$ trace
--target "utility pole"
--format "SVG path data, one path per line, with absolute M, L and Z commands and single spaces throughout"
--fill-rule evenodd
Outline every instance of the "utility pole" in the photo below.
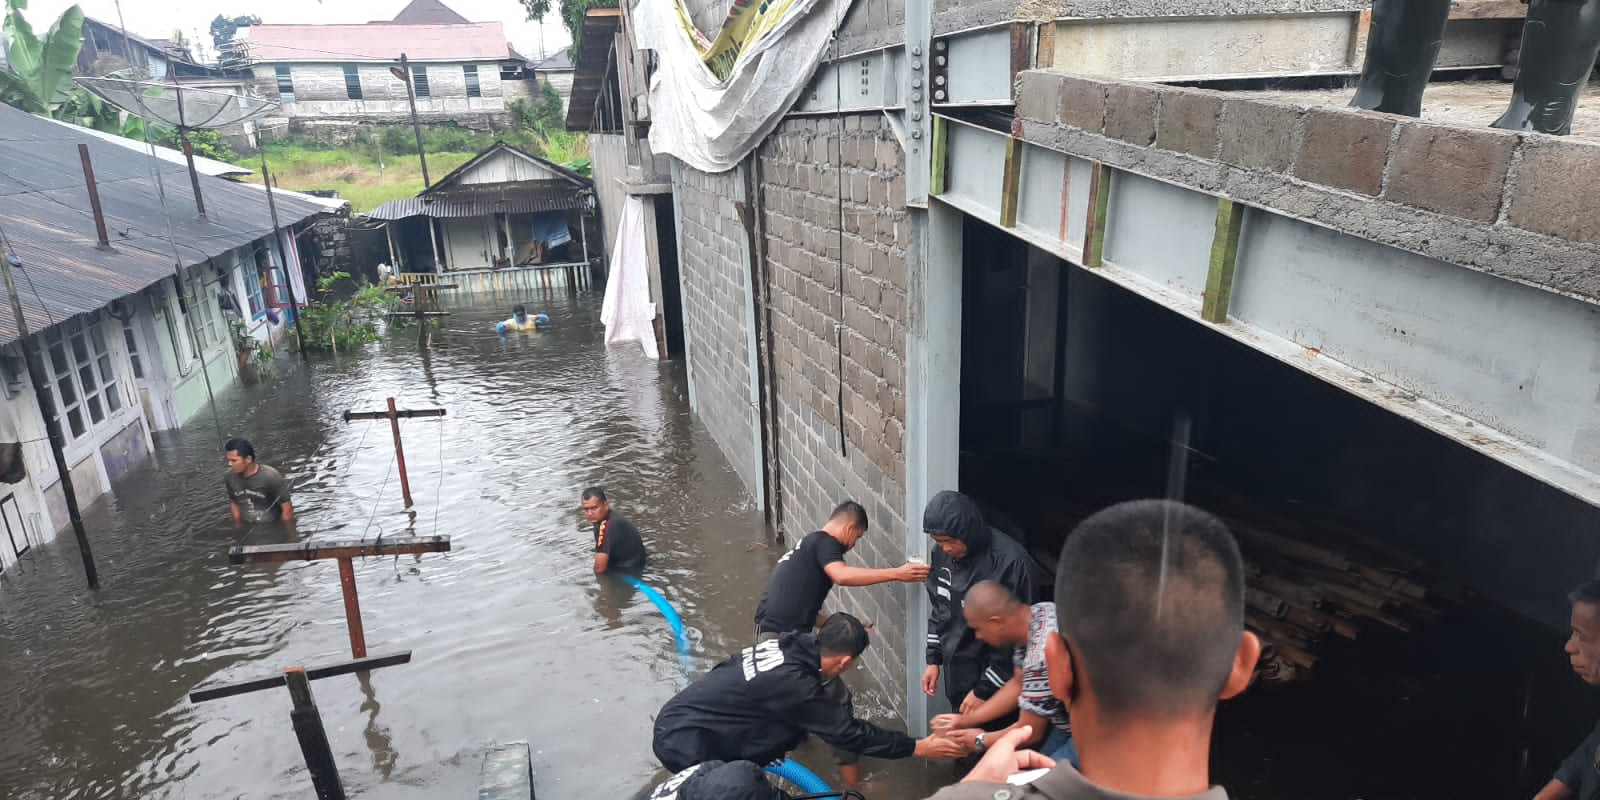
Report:
M 284 269 L 291 301 L 295 327 L 303 362 L 308 359 L 301 319 L 303 307 L 294 289 L 292 277 L 288 271 L 287 247 L 284 243 L 275 203 L 272 180 L 265 157 L 264 147 L 260 155 L 264 187 L 266 192 L 274 234 L 274 242 L 283 250 Z M 304 270 L 300 269 L 301 275 L 304 279 Z
M 37 354 L 28 344 L 29 332 L 19 294 L 16 289 L 12 271 L 13 267 L 21 267 L 21 260 L 6 248 L 4 240 L 0 240 L 0 268 L 15 318 L 19 337 L 19 347 L 23 353 L 30 382 L 33 386 L 59 476 L 67 510 L 79 547 L 89 588 L 97 591 L 99 587 L 97 570 L 81 516 L 64 451 L 64 440 L 55 411 L 56 406 L 49 398 L 50 389 Z
M 411 118 L 414 131 L 425 189 L 431 187 L 431 183 L 427 166 L 421 129 L 417 111 L 413 77 L 406 54 L 402 53 L 400 57 L 400 67 L 396 70 L 391 68 L 391 73 L 396 75 L 406 86 Z

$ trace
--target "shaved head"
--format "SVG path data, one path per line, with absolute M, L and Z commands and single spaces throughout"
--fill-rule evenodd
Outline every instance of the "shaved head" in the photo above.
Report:
M 965 595 L 963 608 L 977 618 L 984 619 L 995 617 L 1003 617 L 1014 613 L 1025 605 L 1008 588 L 995 581 L 982 581 L 971 587 Z

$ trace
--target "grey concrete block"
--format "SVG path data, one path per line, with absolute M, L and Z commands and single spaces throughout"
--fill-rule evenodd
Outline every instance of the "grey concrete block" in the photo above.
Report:
M 1057 75 L 1060 108 L 1059 119 L 1062 124 L 1085 131 L 1096 133 L 1103 131 L 1107 112 L 1107 85 L 1101 81 L 1069 75 Z
M 1203 90 L 1163 86 L 1157 127 L 1156 144 L 1160 148 L 1207 158 L 1216 158 L 1219 147 L 1219 126 L 1224 97 L 1219 93 Z
M 1228 98 L 1223 101 L 1218 133 L 1221 161 L 1248 169 L 1279 173 L 1288 172 L 1296 151 L 1298 130 L 1305 109 L 1290 105 L 1237 98 Z
M 535 794 L 529 745 L 525 742 L 513 742 L 493 748 L 486 754 L 480 777 L 479 800 L 534 800 Z
M 1402 124 L 1389 164 L 1389 184 L 1384 194 L 1385 199 L 1444 214 L 1491 223 L 1497 218 L 1507 175 L 1518 137 L 1514 134 L 1489 128 L 1467 129 L 1415 123 Z
M 1161 93 L 1154 87 L 1148 85 L 1128 83 L 1109 84 L 1107 91 L 1104 126 L 1106 135 L 1139 146 L 1148 146 L 1154 143 L 1156 137 L 1157 113 Z
M 1312 109 L 1306 114 L 1304 135 L 1294 169 L 1296 177 L 1306 181 L 1374 196 L 1381 192 L 1395 120 L 1385 115 L 1334 109 Z
M 1542 135 L 1531 135 L 1525 139 L 1521 160 L 1516 170 L 1509 203 L 1508 219 L 1511 224 L 1523 229 L 1571 241 L 1595 244 L 1600 242 L 1600 213 L 1596 209 L 1593 187 L 1600 186 L 1600 146 Z
M 1029 71 L 1019 74 L 1014 88 L 1016 107 L 1016 116 L 1031 120 L 1050 123 L 1058 122 L 1061 105 L 1061 80 L 1060 75 L 1038 71 Z

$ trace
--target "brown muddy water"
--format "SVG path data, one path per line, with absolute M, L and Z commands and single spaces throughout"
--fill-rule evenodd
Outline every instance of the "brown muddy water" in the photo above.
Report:
M 662 776 L 650 752 L 651 716 L 684 682 L 669 630 L 650 602 L 629 588 L 591 575 L 588 532 L 576 507 L 586 485 L 605 484 L 619 512 L 636 522 L 653 553 L 646 579 L 675 603 L 690 629 L 697 674 L 747 643 L 751 616 L 768 571 L 781 551 L 708 434 L 691 418 L 682 364 L 647 361 L 635 348 L 604 348 L 598 295 L 482 298 L 456 305 L 429 349 L 419 350 L 414 334 L 399 334 L 354 356 L 279 362 L 276 379 L 221 392 L 217 407 L 227 434 L 253 439 L 262 460 L 294 478 L 298 528 L 233 529 L 223 500 L 221 436 L 204 411 L 176 435 L 162 437 L 155 456 L 85 514 L 104 588 L 87 593 L 70 533 L 36 550 L 0 578 L 0 792 L 6 798 L 282 798 L 312 796 L 281 689 L 191 705 L 186 694 L 198 686 L 270 676 L 289 666 L 338 662 L 350 657 L 336 566 L 330 562 L 232 566 L 225 557 L 231 544 L 439 533 L 453 538 L 452 553 L 358 560 L 356 570 L 369 653 L 413 650 L 412 663 L 312 684 L 345 784 L 361 798 L 474 798 L 483 752 L 497 742 L 531 742 L 538 795 L 549 800 L 634 797 Z M 448 417 L 402 422 L 416 516 L 404 513 L 387 422 L 341 422 L 345 409 L 379 409 L 388 395 L 404 407 L 445 407 Z M 872 798 L 920 798 L 949 775 L 948 767 L 868 761 Z M 552 315 L 551 331 L 500 339 L 492 327 L 515 301 Z M 858 714 L 887 716 L 887 695 L 856 672 Z M 799 758 L 831 780 L 827 757 L 808 747 Z

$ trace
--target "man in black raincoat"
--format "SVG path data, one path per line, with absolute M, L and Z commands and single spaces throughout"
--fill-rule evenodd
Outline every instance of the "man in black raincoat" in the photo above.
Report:
M 767 779 L 762 767 L 750 761 L 708 761 L 693 766 L 678 773 L 652 791 L 646 800 L 791 800 L 791 796 L 772 785 Z
M 936 759 L 955 759 L 966 755 L 967 748 L 953 739 L 934 735 L 920 740 L 853 718 L 849 710 L 825 694 L 822 683 L 849 668 L 869 643 L 863 623 L 847 613 L 835 613 L 814 633 L 789 633 L 742 650 L 679 693 L 663 707 L 654 725 L 653 752 L 666 768 L 678 773 L 696 764 L 714 760 L 772 763 L 800 744 L 809 732 L 838 749 L 871 757 L 897 759 L 914 755 Z
M 922 689 L 929 697 L 935 694 L 942 671 L 947 699 L 958 712 L 971 710 L 1007 683 L 1012 671 L 1012 655 L 1009 649 L 992 647 L 982 642 L 966 624 L 962 604 L 968 588 L 987 580 L 1003 585 L 1025 602 L 1032 602 L 1033 586 L 1031 560 L 1022 546 L 1012 538 L 988 526 L 975 502 L 963 494 L 946 490 L 934 495 L 924 511 L 923 530 L 934 539 L 939 548 L 933 554 L 926 586 L 931 601 Z

